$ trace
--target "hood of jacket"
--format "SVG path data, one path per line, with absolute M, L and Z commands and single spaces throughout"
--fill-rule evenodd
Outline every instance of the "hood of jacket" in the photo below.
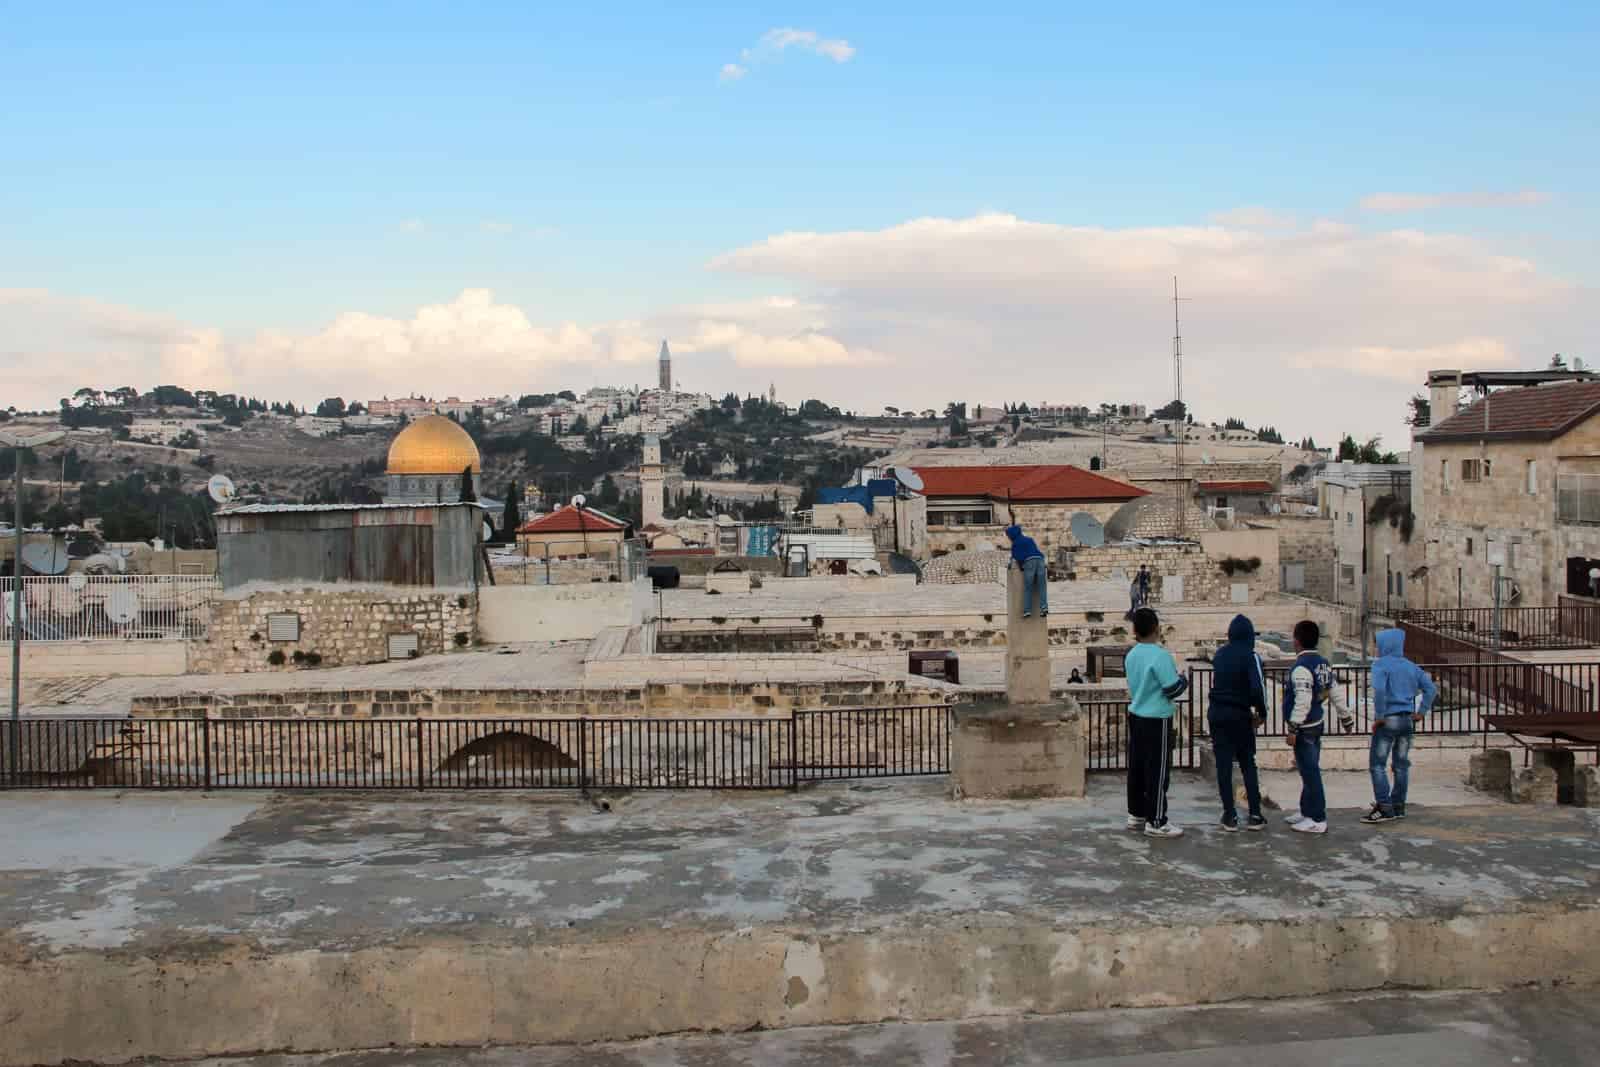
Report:
M 1243 614 L 1239 614 L 1230 622 L 1227 633 L 1229 643 L 1235 643 L 1248 644 L 1253 647 L 1256 635 L 1252 621 Z
M 1021 526 L 1017 524 L 1013 524 L 1005 529 L 1005 533 L 1009 540 L 1015 543 L 1022 535 L 1022 530 Z
M 1404 631 L 1397 629 L 1386 629 L 1379 632 L 1376 636 L 1376 644 L 1379 657 L 1404 657 Z

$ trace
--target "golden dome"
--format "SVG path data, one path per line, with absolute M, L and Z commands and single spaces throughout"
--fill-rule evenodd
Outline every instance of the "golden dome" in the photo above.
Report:
M 387 473 L 391 475 L 458 475 L 468 467 L 476 473 L 481 471 L 479 451 L 466 430 L 449 418 L 436 414 L 430 414 L 416 420 L 395 437 L 388 452 Z

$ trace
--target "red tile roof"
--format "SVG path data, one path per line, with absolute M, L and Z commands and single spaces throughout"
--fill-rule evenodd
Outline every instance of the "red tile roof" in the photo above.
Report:
M 1119 481 L 1069 465 L 1041 466 L 923 467 L 914 468 L 924 483 L 923 494 L 929 497 L 981 497 L 1022 502 L 1128 501 L 1147 495 L 1147 491 Z
M 537 534 L 552 533 L 601 533 L 627 530 L 627 524 L 612 517 L 588 508 L 582 509 L 581 521 L 578 508 L 566 506 L 540 518 L 532 520 L 520 526 L 516 532 Z
M 1490 393 L 1469 407 L 1433 426 L 1417 437 L 1424 442 L 1530 439 L 1549 439 L 1561 436 L 1588 418 L 1600 412 L 1600 382 L 1580 382 L 1504 389 Z
M 1262 481 L 1220 481 L 1216 482 L 1199 482 L 1202 492 L 1230 492 L 1246 494 L 1257 493 L 1272 493 L 1277 491 L 1270 482 Z

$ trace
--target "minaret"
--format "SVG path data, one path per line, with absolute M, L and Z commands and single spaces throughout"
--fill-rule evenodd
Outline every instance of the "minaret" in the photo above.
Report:
M 659 356 L 659 390 L 664 393 L 669 393 L 673 391 L 673 382 L 671 370 L 671 357 L 667 342 L 664 338 L 661 345 Z
M 641 468 L 642 521 L 644 525 L 659 524 L 664 521 L 664 478 L 661 462 L 660 438 L 651 433 L 644 438 Z

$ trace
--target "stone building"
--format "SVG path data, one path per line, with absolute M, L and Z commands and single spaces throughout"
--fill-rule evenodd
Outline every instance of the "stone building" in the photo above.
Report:
M 1103 524 L 1125 505 L 1148 495 L 1144 489 L 1069 465 L 1030 466 L 922 467 L 916 469 L 924 484 L 921 491 L 927 501 L 928 544 L 931 551 L 954 551 L 1006 546 L 1005 527 L 1019 522 L 1050 556 L 1058 548 L 1075 547 L 1079 542 L 1070 529 L 1074 516 L 1083 512 Z
M 537 558 L 585 557 L 616 560 L 620 555 L 629 530 L 627 522 L 585 506 L 581 508 L 568 505 L 523 525 L 517 529 L 518 550 L 522 555 Z
M 1422 447 L 1414 497 L 1425 542 L 1426 575 L 1420 604 L 1413 595 L 1411 607 L 1485 607 L 1493 603 L 1493 567 L 1500 563 L 1504 599 L 1520 606 L 1555 606 L 1561 593 L 1589 593 L 1589 570 L 1600 565 L 1600 382 L 1565 382 L 1491 391 L 1463 411 L 1456 408 L 1457 390 L 1453 382 L 1432 390 L 1432 426 L 1415 438 Z
M 1423 538 L 1411 509 L 1411 469 L 1404 465 L 1349 464 L 1346 469 L 1318 477 L 1317 487 L 1321 513 L 1332 522 L 1334 588 L 1332 597 L 1337 603 L 1360 607 L 1364 603 L 1370 611 L 1384 613 L 1422 606 L 1421 592 L 1413 578 L 1421 564 Z

